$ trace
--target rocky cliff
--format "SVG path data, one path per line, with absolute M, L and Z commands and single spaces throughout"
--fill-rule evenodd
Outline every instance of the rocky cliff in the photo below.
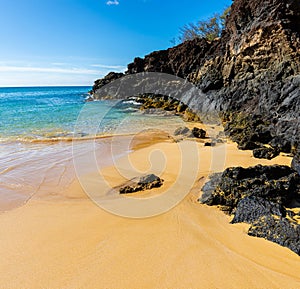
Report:
M 211 42 L 201 39 L 186 42 L 170 49 L 154 52 L 142 58 L 135 58 L 133 63 L 129 64 L 125 76 L 141 72 L 162 72 L 171 74 L 187 79 L 198 86 L 205 95 L 210 108 L 227 113 L 225 120 L 230 121 L 234 116 L 233 112 L 242 112 L 262 116 L 272 134 L 279 136 L 283 135 L 296 143 L 299 132 L 300 77 L 300 4 L 299 0 L 256 0 L 252 1 L 240 0 L 235 0 L 231 8 L 231 12 L 226 21 L 226 26 L 221 38 Z M 97 98 L 97 90 L 106 84 L 125 75 L 121 74 L 111 73 L 103 79 L 97 80 L 93 88 L 93 96 Z M 191 101 L 197 105 L 197 98 Z

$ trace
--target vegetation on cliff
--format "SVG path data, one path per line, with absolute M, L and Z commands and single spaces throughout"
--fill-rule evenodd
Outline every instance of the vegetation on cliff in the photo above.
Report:
M 182 43 L 186 41 L 195 39 L 200 38 L 204 38 L 208 40 L 208 41 L 212 41 L 221 36 L 222 33 L 225 28 L 225 24 L 226 18 L 230 12 L 230 7 L 225 9 L 222 13 L 216 13 L 211 17 L 206 20 L 200 20 L 196 23 L 189 23 L 184 26 L 180 28 L 178 40 Z

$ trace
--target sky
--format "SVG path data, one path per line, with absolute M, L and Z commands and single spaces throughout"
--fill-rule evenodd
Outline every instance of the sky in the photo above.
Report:
M 177 0 L 47 0 L 0 0 L 0 87 L 21 86 L 43 86 L 84 85 L 91 86 L 95 80 L 102 77 L 110 71 L 125 71 L 128 63 L 132 62 L 135 57 L 142 57 L 155 50 L 165 49 L 172 46 L 171 41 L 174 37 L 178 36 L 179 28 L 188 23 L 207 18 L 231 5 L 231 0 L 193 0 L 187 1 Z

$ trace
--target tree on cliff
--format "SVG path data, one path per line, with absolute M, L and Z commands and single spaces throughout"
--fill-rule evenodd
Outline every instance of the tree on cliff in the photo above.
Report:
M 212 41 L 217 38 L 220 37 L 223 30 L 225 26 L 226 17 L 230 12 L 230 7 L 225 9 L 222 13 L 223 14 L 215 13 L 213 16 L 206 20 L 201 20 L 196 23 L 190 23 L 182 27 L 179 32 L 179 36 L 178 38 L 180 42 L 183 42 L 187 40 L 191 40 L 197 38 L 205 38 L 210 41 Z

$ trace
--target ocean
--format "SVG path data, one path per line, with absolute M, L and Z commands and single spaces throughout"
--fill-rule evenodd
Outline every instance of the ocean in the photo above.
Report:
M 179 117 L 168 117 L 169 122 L 166 126 L 166 117 L 157 115 L 153 116 L 139 113 L 138 105 L 132 101 L 119 102 L 121 101 L 106 100 L 94 102 L 85 102 L 91 87 L 30 87 L 28 88 L 0 88 L 0 142 L 9 141 L 21 141 L 25 142 L 44 141 L 65 140 L 97 136 L 120 133 L 131 133 L 141 130 L 145 127 L 175 127 Z M 81 111 L 84 111 L 84 119 L 78 118 Z M 80 127 L 80 131 L 75 129 Z
M 0 211 L 11 209 L 25 203 L 33 197 L 42 196 L 44 191 L 55 196 L 66 188 L 75 180 L 78 173 L 74 168 L 74 151 L 78 152 L 76 158 L 77 165 L 82 168 L 81 173 L 89 173 L 93 168 L 89 165 L 86 156 L 93 153 L 100 168 L 113 163 L 113 159 L 128 153 L 130 149 L 128 142 L 133 137 L 148 130 L 157 130 L 171 133 L 179 126 L 185 123 L 177 116 L 167 116 L 163 114 L 144 114 L 139 109 L 139 105 L 131 99 L 123 101 L 106 100 L 91 102 L 86 101 L 90 87 L 30 87 L 26 88 L 0 88 Z M 114 136 L 114 148 L 112 153 L 112 140 Z

